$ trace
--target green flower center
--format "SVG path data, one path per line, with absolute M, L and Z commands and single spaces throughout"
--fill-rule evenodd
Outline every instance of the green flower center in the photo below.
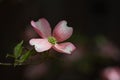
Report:
M 54 37 L 50 36 L 52 37 L 48 37 L 48 42 L 50 42 L 52 44 L 56 44 L 57 42 L 57 41 Z

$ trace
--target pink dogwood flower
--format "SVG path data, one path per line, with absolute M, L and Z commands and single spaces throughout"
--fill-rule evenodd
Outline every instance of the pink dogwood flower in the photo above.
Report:
M 107 68 L 104 70 L 102 75 L 104 76 L 102 77 L 106 79 L 104 80 L 108 79 L 106 80 L 120 80 L 120 68 L 118 67 L 110 67 L 108 68 Z
M 37 21 L 38 22 L 31 21 L 31 24 L 36 32 L 42 37 L 40 38 L 36 38 L 32 39 L 29 41 L 30 45 L 34 46 L 35 50 L 38 52 L 43 52 L 49 50 L 51 48 L 55 49 L 57 51 L 62 53 L 71 54 L 72 52 L 73 51 L 74 51 L 76 47 L 71 43 L 70 42 L 58 43 L 64 41 L 69 38 L 72 34 L 73 33 L 73 29 L 72 27 L 68 27 L 67 25 L 67 21 L 64 20 L 59 22 L 56 26 L 54 30 L 53 29 L 53 33 L 51 33 L 51 29 L 50 25 L 46 19 L 44 18 L 42 18 Z

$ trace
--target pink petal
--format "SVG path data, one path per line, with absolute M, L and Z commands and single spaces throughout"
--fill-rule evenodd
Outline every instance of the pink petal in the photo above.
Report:
M 51 30 L 50 25 L 46 19 L 42 18 L 43 19 L 39 19 L 37 22 L 31 21 L 31 24 L 35 30 L 42 38 L 46 38 L 50 36 L 51 36 Z
M 53 31 L 53 36 L 58 40 L 56 41 L 61 42 L 67 39 L 71 36 L 73 32 L 73 28 L 72 27 L 68 27 L 67 24 L 67 22 L 66 21 L 62 21 L 58 23 Z
M 52 47 L 57 51 L 62 53 L 71 54 L 76 48 L 72 43 L 68 42 L 64 43 L 58 44 L 56 44 Z
M 34 46 L 36 51 L 38 52 L 42 52 L 47 50 L 51 48 L 52 46 L 52 44 L 47 41 L 49 40 L 45 39 L 32 39 L 29 41 L 30 45 Z

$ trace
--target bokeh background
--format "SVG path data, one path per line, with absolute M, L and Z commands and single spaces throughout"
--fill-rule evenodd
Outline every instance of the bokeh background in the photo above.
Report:
M 30 38 L 35 37 L 37 37 L 37 35 L 32 29 L 30 23 L 31 20 L 37 21 L 40 18 L 45 18 L 49 21 L 52 28 L 54 28 L 57 23 L 62 20 L 67 20 L 69 26 L 73 27 L 74 28 L 74 32 L 72 36 L 68 41 L 69 41 L 73 42 L 76 46 L 77 47 L 76 51 L 74 51 L 72 55 L 68 55 L 62 54 L 57 55 L 58 59 L 55 59 L 41 63 L 41 64 L 25 66 L 19 66 L 15 67 L 11 66 L 5 66 L 1 65 L 0 68 L 0 80 L 113 80 L 115 79 L 110 79 L 107 75 L 111 72 L 110 76 L 111 75 L 116 75 L 112 77 L 115 78 L 117 75 L 117 79 L 116 80 L 120 80 L 120 67 L 120 35 L 119 37 L 120 31 L 120 27 L 119 29 L 120 23 L 120 1 L 118 0 L 0 0 L 0 55 L 0 62 L 12 62 L 12 59 L 6 59 L 5 56 L 7 53 L 11 53 L 11 55 L 13 51 L 13 47 L 22 40 L 26 41 L 25 42 L 25 46 L 27 47 L 29 46 L 28 42 Z M 38 56 L 36 56 L 32 57 L 36 60 L 40 60 Z M 108 73 L 106 71 L 106 69 L 108 69 Z

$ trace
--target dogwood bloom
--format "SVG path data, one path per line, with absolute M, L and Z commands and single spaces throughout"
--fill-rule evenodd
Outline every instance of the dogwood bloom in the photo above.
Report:
M 108 80 L 120 80 L 120 68 L 118 67 L 111 67 L 106 69 L 105 69 L 103 73 L 103 78 L 104 76 L 105 80 L 107 79 Z
M 67 25 L 67 21 L 64 20 L 59 22 L 56 26 L 54 30 L 53 29 L 53 33 L 51 33 L 51 29 L 50 25 L 46 19 L 44 18 L 42 18 L 37 21 L 38 22 L 31 21 L 31 24 L 36 32 L 42 37 L 40 38 L 36 38 L 32 39 L 29 41 L 30 45 L 34 46 L 35 50 L 38 52 L 43 52 L 50 49 L 51 48 L 55 49 L 57 51 L 62 53 L 71 54 L 71 52 L 75 50 L 76 47 L 71 43 L 70 42 L 58 43 L 64 41 L 69 38 L 72 34 L 73 33 L 73 29 L 72 27 L 68 27 Z

